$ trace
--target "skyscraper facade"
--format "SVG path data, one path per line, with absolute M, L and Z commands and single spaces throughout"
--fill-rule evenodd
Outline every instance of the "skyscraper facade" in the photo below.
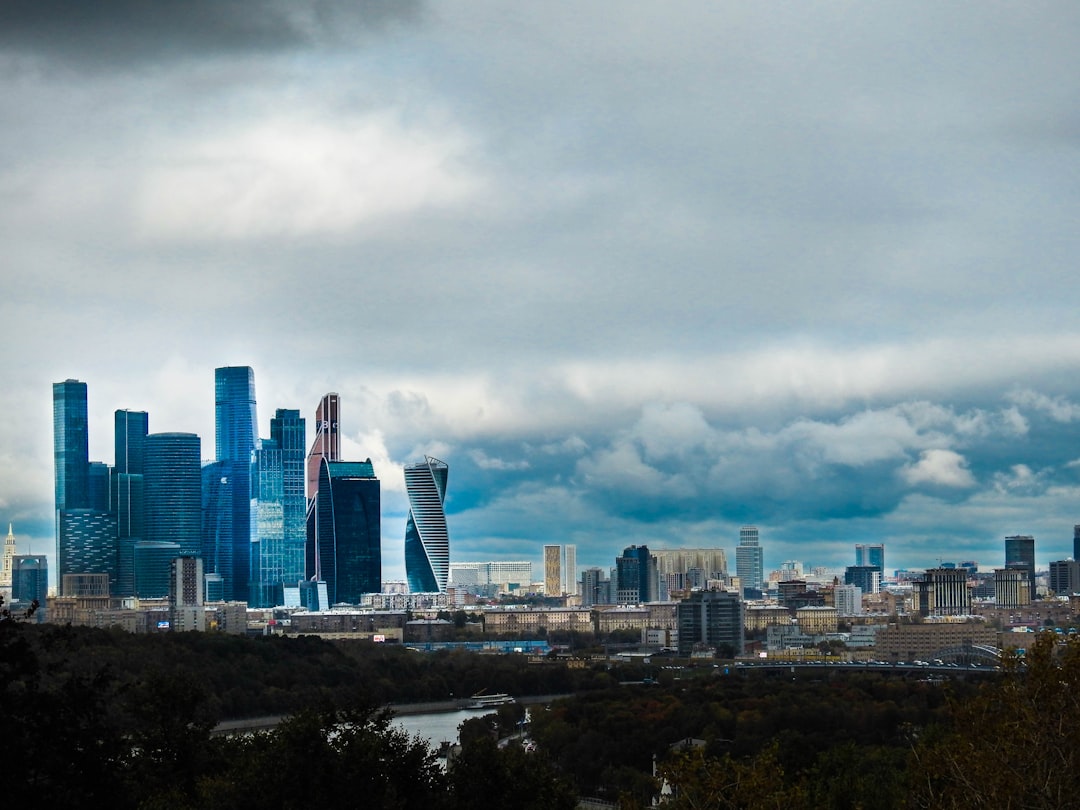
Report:
M 310 503 L 317 491 L 321 464 L 321 460 L 334 461 L 340 460 L 339 414 L 340 408 L 340 399 L 338 393 L 327 393 L 322 397 L 315 411 L 315 436 L 307 459 L 307 497 Z
M 32 618 L 35 623 L 43 623 L 46 618 L 46 612 L 48 584 L 48 567 L 46 555 L 16 555 L 12 561 L 12 601 L 20 603 L 20 607 L 29 606 L 35 599 L 39 605 Z
M 426 456 L 425 461 L 405 466 L 404 473 L 409 505 L 405 536 L 405 555 L 406 575 L 410 591 L 416 593 L 446 592 L 449 569 L 449 538 L 444 506 L 449 466 L 440 460 Z
M 647 546 L 632 545 L 624 549 L 623 554 L 616 558 L 616 598 L 618 604 L 641 604 L 656 600 L 658 596 L 658 583 L 656 559 L 652 556 Z
M 360 604 L 364 594 L 381 592 L 381 505 L 380 482 L 376 477 L 370 459 L 363 462 L 331 461 L 322 459 L 313 518 L 307 525 L 314 530 L 310 540 L 314 570 L 307 571 L 309 580 L 325 582 L 328 603 Z
M 574 596 L 578 595 L 579 591 L 579 583 L 577 577 L 576 550 L 576 545 L 572 544 L 564 545 L 563 588 L 564 593 Z
M 1034 599 L 1036 594 L 1034 537 L 1029 535 L 1017 535 L 1005 537 L 1005 568 L 1025 571 L 1028 580 L 1030 597 Z
M 55 506 L 56 510 L 71 509 L 85 509 L 90 507 L 88 438 L 88 412 L 86 383 L 72 379 L 53 384 L 53 412 L 55 479 Z
M 148 414 L 144 411 L 125 410 L 114 411 L 114 436 L 115 458 L 111 474 L 110 497 L 110 510 L 117 515 L 118 572 L 114 595 L 125 597 L 135 595 L 134 576 L 134 544 L 142 539 L 144 506 L 143 493 L 143 477 L 145 442 L 148 434 Z
M 689 658 L 697 646 L 712 648 L 724 657 L 740 655 L 744 652 L 744 636 L 743 603 L 737 594 L 723 591 L 707 590 L 693 592 L 690 596 L 677 604 L 678 646 L 680 656 Z
M 1080 525 L 1074 525 L 1073 548 L 1073 552 L 1072 559 L 1080 561 Z
M 855 566 L 872 566 L 877 568 L 883 580 L 885 575 L 885 548 L 883 544 L 856 544 L 855 549 Z
M 257 422 L 254 371 L 248 365 L 215 368 L 215 459 L 223 465 L 218 472 L 229 481 L 226 489 L 231 501 L 215 504 L 212 508 L 232 510 L 228 520 L 222 514 L 216 517 L 217 525 L 230 527 L 232 552 L 231 571 L 211 571 L 223 575 L 228 599 L 247 600 L 250 575 L 250 546 L 253 528 L 253 501 L 256 496 L 253 469 L 257 438 Z
M 0 556 L 0 591 L 3 591 L 5 596 L 10 596 L 10 591 L 12 583 L 12 562 L 17 553 L 17 546 L 15 537 L 13 533 L 13 525 L 9 523 L 9 530 L 4 542 L 3 550 Z
M 544 575 L 545 595 L 557 597 L 562 595 L 563 591 L 562 584 L 562 547 L 558 545 L 544 545 L 543 549 L 544 561 Z
M 751 526 L 745 526 L 740 529 L 740 542 L 736 550 L 736 572 L 744 590 L 761 591 L 764 585 L 763 551 L 759 543 L 759 533 L 757 527 Z
M 201 440 L 196 434 L 173 432 L 149 434 L 145 441 L 143 496 L 144 500 L 144 540 L 156 543 L 176 543 L 183 555 L 199 555 L 202 549 L 201 470 Z
M 257 453 L 258 491 L 256 518 L 257 531 L 251 542 L 251 575 L 248 602 L 253 607 L 271 607 L 284 604 L 284 587 L 295 587 L 305 576 L 306 516 L 305 479 L 305 421 L 297 410 L 278 409 L 271 423 L 271 438 L 261 440 Z

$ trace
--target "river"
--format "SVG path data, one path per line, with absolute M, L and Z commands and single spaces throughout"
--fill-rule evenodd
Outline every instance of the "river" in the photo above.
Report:
M 411 735 L 418 735 L 435 747 L 444 742 L 456 743 L 458 739 L 458 726 L 467 719 L 496 713 L 494 708 L 470 709 L 442 712 L 407 714 L 397 715 L 391 724 L 404 730 Z

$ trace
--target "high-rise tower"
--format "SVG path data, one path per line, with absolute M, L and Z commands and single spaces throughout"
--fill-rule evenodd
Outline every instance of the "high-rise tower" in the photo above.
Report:
M 248 602 L 255 607 L 271 607 L 284 604 L 284 586 L 295 588 L 305 574 L 306 515 L 305 488 L 305 421 L 298 410 L 278 409 L 270 424 L 271 439 L 261 439 L 257 452 L 258 494 L 256 519 L 257 531 L 251 542 L 251 574 Z
M 63 382 L 53 384 L 55 487 L 55 506 L 57 510 L 90 508 L 89 473 L 87 384 L 70 378 Z
M 426 456 L 424 462 L 408 465 L 404 469 L 405 481 L 410 507 L 407 519 L 405 538 L 405 556 L 406 574 L 410 591 L 415 593 L 430 592 L 445 592 L 449 573 L 449 540 L 444 505 L 448 473 L 448 466 L 440 460 Z
M 339 394 L 327 393 L 322 397 L 315 411 L 315 437 L 307 459 L 307 497 L 309 502 L 314 498 L 317 491 L 321 464 L 321 460 L 334 461 L 340 460 L 339 416 L 340 402 Z
M 764 583 L 763 564 L 763 551 L 759 543 L 759 535 L 757 527 L 751 526 L 745 526 L 740 529 L 740 542 L 736 550 L 736 573 L 740 580 L 744 593 L 748 590 L 759 591 L 763 588 Z
M 544 545 L 543 549 L 544 563 L 544 574 L 545 596 L 552 597 L 558 597 L 563 594 L 562 579 L 562 547 L 558 545 Z
M 110 510 L 117 515 L 118 576 L 114 594 L 123 597 L 135 595 L 134 576 L 134 545 L 143 538 L 144 503 L 143 498 L 143 477 L 145 442 L 148 434 L 148 414 L 144 411 L 125 410 L 114 411 L 114 435 L 115 459 L 110 478 Z
M 1028 580 L 1030 598 L 1034 599 L 1036 594 L 1034 537 L 1027 535 L 1017 535 L 1005 537 L 1005 568 L 1025 571 Z
M 381 592 L 381 506 L 380 483 L 376 477 L 370 459 L 363 462 L 329 461 L 324 458 L 321 462 L 314 509 L 309 514 L 309 555 L 308 578 L 325 584 L 329 603 L 360 604 L 363 594 Z
M 144 541 L 159 543 L 177 543 L 182 555 L 195 556 L 201 554 L 201 440 L 195 433 L 149 433 L 145 441 L 144 476 Z
M 223 574 L 226 599 L 247 600 L 250 575 L 250 546 L 252 538 L 252 501 L 257 494 L 253 474 L 257 422 L 254 371 L 249 366 L 215 368 L 215 456 L 218 466 L 214 473 L 220 479 L 226 479 L 228 484 L 223 493 L 229 498 L 208 505 L 211 509 L 232 511 L 229 516 L 220 514 L 208 516 L 219 528 L 219 538 L 232 547 L 231 571 L 205 569 L 209 573 Z M 231 536 L 221 537 L 220 529 L 227 526 Z

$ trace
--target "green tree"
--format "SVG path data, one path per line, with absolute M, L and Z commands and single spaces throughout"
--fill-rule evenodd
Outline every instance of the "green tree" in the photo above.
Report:
M 1080 639 L 1041 632 L 1024 656 L 1008 652 L 1003 659 L 1004 678 L 985 685 L 975 698 L 952 705 L 952 726 L 926 735 L 914 751 L 911 771 L 913 800 L 916 807 L 937 808 L 1017 808 L 1044 810 L 1076 806 L 1080 792 Z
M 450 784 L 453 810 L 484 810 L 495 807 L 512 807 L 518 810 L 573 810 L 577 803 L 576 793 L 542 752 L 525 752 L 519 744 L 510 743 L 501 749 L 491 737 L 478 737 L 465 746 L 454 760 L 448 775 Z

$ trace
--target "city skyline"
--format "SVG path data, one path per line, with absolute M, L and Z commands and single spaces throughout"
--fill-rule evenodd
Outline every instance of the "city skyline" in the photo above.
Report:
M 405 465 L 430 454 L 455 468 L 446 506 L 455 560 L 540 559 L 543 544 L 576 545 L 578 567 L 605 566 L 626 546 L 735 548 L 740 525 L 760 526 L 766 570 L 788 559 L 843 568 L 855 543 L 887 545 L 889 568 L 929 568 L 940 556 L 1002 565 L 1004 536 L 1035 536 L 1037 566 L 1071 556 L 1070 534 L 1080 518 L 1080 329 L 1075 325 L 1077 229 L 1075 96 L 1080 89 L 1080 9 L 1066 2 L 989 9 L 888 1 L 867 8 L 810 1 L 790 9 L 719 3 L 627 8 L 599 2 L 583 9 L 413 2 L 323 10 L 271 0 L 257 21 L 241 5 L 195 2 L 181 18 L 103 2 L 70 13 L 64 3 L 17 4 L 0 9 L 0 116 L 3 314 L 0 518 L 48 549 L 56 525 L 48 386 L 71 377 L 89 383 L 90 459 L 110 460 L 115 410 L 147 411 L 152 432 L 191 432 L 212 457 L 215 411 L 209 370 L 232 365 L 255 368 L 264 417 L 278 407 L 309 410 L 327 390 L 341 394 L 341 458 L 370 459 L 382 484 L 384 579 L 404 579 Z

